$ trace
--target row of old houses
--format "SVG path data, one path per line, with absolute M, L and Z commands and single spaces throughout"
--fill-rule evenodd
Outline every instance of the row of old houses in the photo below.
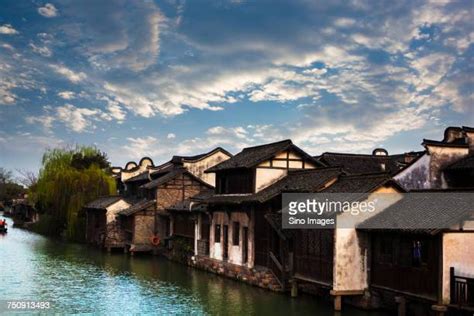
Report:
M 299 290 L 333 298 L 335 310 L 341 310 L 342 301 L 366 308 L 398 308 L 400 312 L 442 314 L 450 309 L 472 310 L 474 306 L 474 199 L 474 129 L 469 127 L 448 127 L 441 141 L 423 140 L 424 151 L 390 155 L 383 149 L 375 149 L 372 154 L 325 153 L 314 157 L 288 140 L 247 148 L 234 155 L 221 148 L 195 156 L 175 156 L 166 163 L 156 166 L 151 158 L 142 158 L 139 163 L 130 162 L 123 168 L 113 168 L 119 190 L 118 195 L 99 198 L 84 207 L 87 217 L 87 241 L 112 251 L 116 248 L 128 253 L 149 252 L 184 262 L 195 267 L 275 291 L 288 292 L 296 296 Z M 389 193 L 395 198 L 377 213 L 359 219 L 353 228 L 309 229 L 282 229 L 282 196 L 286 193 L 358 193 L 361 201 L 377 194 Z M 463 193 L 462 197 L 454 200 L 455 193 Z M 405 192 L 413 193 L 407 199 Z

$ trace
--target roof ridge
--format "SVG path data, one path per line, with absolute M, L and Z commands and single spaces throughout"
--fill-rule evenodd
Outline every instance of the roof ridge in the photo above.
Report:
M 381 155 L 366 154 L 350 153 L 329 152 L 325 152 L 318 156 L 313 156 L 321 158 L 325 155 L 334 155 L 347 156 L 351 156 L 355 157 L 357 156 L 368 157 L 372 157 L 381 158 L 398 156 L 413 153 L 417 153 L 417 151 L 409 151 L 411 152 L 406 152 L 397 154 Z
M 369 177 L 386 176 L 387 178 L 391 178 L 389 173 L 387 172 L 375 172 L 373 173 L 369 173 L 351 174 L 343 174 L 342 176 L 346 178 L 365 178 Z
M 435 140 L 427 139 L 424 138 L 422 144 L 423 145 L 431 145 L 429 144 L 435 145 L 439 145 L 449 147 L 461 147 L 465 148 L 469 147 L 469 144 L 467 143 L 463 144 L 452 142 L 439 141 Z
M 296 169 L 290 170 L 289 169 L 288 174 L 292 174 L 307 173 L 319 171 L 324 170 L 324 171 L 333 169 L 336 170 L 341 170 L 342 173 L 342 167 L 340 166 L 323 166 L 325 167 L 321 167 L 309 169 Z
M 286 139 L 279 141 L 265 144 L 254 146 L 246 147 L 241 150 L 243 151 L 249 149 L 253 149 L 257 148 L 270 146 L 272 145 L 281 144 L 287 142 L 289 142 L 289 144 L 293 144 L 291 139 Z

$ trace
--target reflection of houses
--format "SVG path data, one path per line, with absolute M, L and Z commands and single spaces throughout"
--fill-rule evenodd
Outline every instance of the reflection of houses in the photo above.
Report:
M 459 191 L 423 191 L 410 194 L 360 225 L 359 229 L 369 234 L 371 249 L 370 272 L 368 276 L 370 280 L 370 287 L 373 296 L 386 299 L 398 296 L 398 301 L 409 306 L 414 302 L 431 302 L 434 310 L 442 312 L 448 307 L 457 307 L 461 305 L 472 311 L 474 307 L 474 259 L 472 255 L 474 248 L 474 195 L 472 190 L 463 192 Z
M 118 212 L 130 206 L 130 203 L 125 200 L 120 196 L 104 196 L 106 197 L 101 197 L 85 205 L 83 208 L 86 214 L 86 241 L 89 243 L 104 247 L 110 250 L 113 248 L 124 248 L 124 236 L 116 220 Z
M 394 176 L 394 179 L 400 183 L 406 190 L 421 189 L 442 189 L 450 187 L 460 187 L 473 186 L 473 178 L 463 174 L 467 168 L 472 176 L 472 156 L 474 152 L 474 129 L 469 127 L 448 127 L 445 131 L 443 141 L 425 140 L 422 143 L 426 150 L 424 154 L 412 164 Z

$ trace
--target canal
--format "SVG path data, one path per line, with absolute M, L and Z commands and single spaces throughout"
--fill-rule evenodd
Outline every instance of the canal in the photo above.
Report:
M 83 245 L 66 243 L 44 237 L 28 231 L 12 227 L 12 222 L 8 218 L 9 228 L 8 233 L 4 235 L 0 234 L 0 302 L 3 302 L 0 313 L 5 312 L 5 301 L 16 300 L 51 301 L 53 309 L 48 312 L 62 313 L 99 314 L 115 315 L 117 314 L 204 315 L 335 315 L 330 304 L 309 296 L 303 296 L 296 299 L 257 288 L 168 261 L 164 259 L 150 256 L 132 257 L 122 254 L 108 254 Z M 342 315 L 367 316 L 379 316 L 385 314 L 377 313 L 369 313 L 345 306 Z

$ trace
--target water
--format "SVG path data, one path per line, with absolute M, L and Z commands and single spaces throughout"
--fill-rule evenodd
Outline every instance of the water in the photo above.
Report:
M 197 315 L 335 315 L 330 303 L 321 301 L 314 297 L 304 296 L 294 299 L 285 295 L 274 293 L 168 261 L 162 258 L 148 256 L 138 257 L 130 257 L 123 254 L 108 254 L 87 246 L 67 243 L 47 238 L 28 231 L 12 227 L 12 223 L 9 219 L 9 232 L 5 235 L 0 235 L 0 275 L 1 279 L 0 300 L 17 300 L 50 301 L 54 308 L 47 313 L 76 314 L 97 314 L 118 315 L 122 314 Z M 345 306 L 342 315 L 367 316 L 378 316 L 382 313 L 368 313 Z M 5 301 L 0 312 L 5 314 Z

